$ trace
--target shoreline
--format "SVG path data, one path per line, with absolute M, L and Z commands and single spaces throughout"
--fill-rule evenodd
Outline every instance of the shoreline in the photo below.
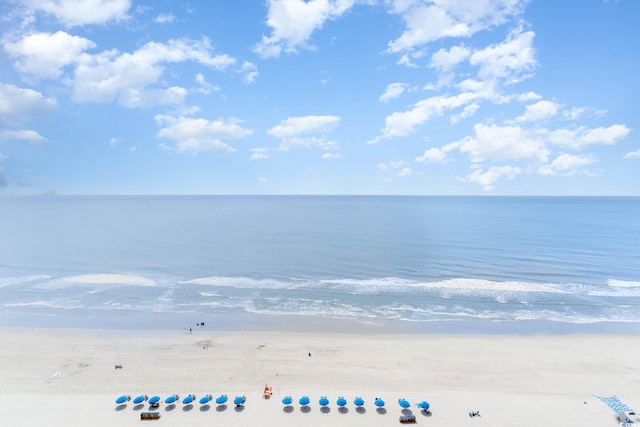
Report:
M 632 408 L 640 406 L 638 343 L 625 335 L 578 334 L 557 336 L 368 334 L 344 332 L 217 331 L 204 328 L 191 331 L 118 331 L 71 329 L 0 328 L 3 345 L 0 351 L 0 417 L 10 426 L 47 425 L 94 426 L 137 425 L 146 406 L 136 408 L 131 402 L 120 408 L 113 402 L 119 395 L 157 394 L 163 398 L 171 394 L 220 395 L 247 395 L 247 404 L 240 410 L 230 403 L 223 411 L 215 405 L 205 410 L 197 403 L 188 409 L 181 403 L 172 408 L 162 403 L 159 409 L 162 425 L 261 425 L 265 426 L 322 425 L 395 425 L 403 413 L 396 400 L 403 397 L 413 403 L 410 409 L 419 422 L 435 426 L 474 424 L 497 426 L 539 426 L 543 425 L 592 426 L 614 425 L 615 413 L 595 396 L 617 396 Z M 414 404 L 425 399 L 431 404 L 430 416 L 420 411 Z M 340 413 L 334 401 L 340 396 L 347 398 L 347 413 Z M 280 399 L 289 394 L 294 400 L 291 412 L 286 412 Z M 297 401 L 304 394 L 312 399 L 307 412 L 301 408 Z M 321 410 L 317 399 L 326 395 L 330 401 L 328 412 Z M 372 404 L 376 396 L 386 401 L 384 414 Z M 265 383 L 273 388 L 272 399 L 261 399 Z M 358 412 L 352 402 L 359 395 L 366 403 Z M 482 416 L 470 418 L 467 412 L 478 410 Z
M 313 316 L 279 315 L 263 315 L 251 313 L 233 314 L 210 314 L 202 316 L 172 314 L 145 313 L 123 316 L 119 318 L 76 316 L 48 316 L 30 314 L 14 314 L 0 321 L 0 328 L 72 330 L 127 332 L 171 332 L 188 331 L 189 327 L 199 329 L 196 325 L 202 322 L 206 325 L 205 330 L 213 332 L 275 332 L 298 333 L 331 333 L 456 336 L 537 336 L 588 335 L 614 335 L 635 336 L 640 335 L 640 322 L 607 321 L 584 323 L 575 323 L 544 320 L 525 320 L 499 321 L 488 319 L 417 321 L 374 319 L 367 321 L 357 319 L 342 319 Z

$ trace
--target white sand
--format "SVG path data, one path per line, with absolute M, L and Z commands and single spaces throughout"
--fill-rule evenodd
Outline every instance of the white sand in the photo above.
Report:
M 179 402 L 173 410 L 163 403 L 160 407 L 161 419 L 143 424 L 171 426 L 318 426 L 322 425 L 367 426 L 398 425 L 402 411 L 396 400 L 402 396 L 410 401 L 418 423 L 431 426 L 616 426 L 614 412 L 592 395 L 616 395 L 629 406 L 640 409 L 640 343 L 636 337 L 614 336 L 451 337 L 447 336 L 381 336 L 247 332 L 213 332 L 195 327 L 193 334 L 164 332 L 134 333 L 126 332 L 0 329 L 0 424 L 4 426 L 114 426 L 140 425 L 140 412 L 149 410 L 146 404 L 141 410 L 131 402 L 119 408 L 114 401 L 120 395 L 157 394 L 164 398 L 171 394 L 200 396 L 227 394 L 231 400 L 224 411 L 213 403 L 207 411 L 196 402 L 190 410 Z M 287 395 L 294 397 L 293 412 L 286 413 L 280 400 Z M 428 417 L 414 405 L 423 399 L 430 402 L 432 411 Z M 348 401 L 348 413 L 341 413 L 334 401 L 342 394 Z M 248 400 L 242 411 L 235 409 L 232 398 L 245 394 Z M 322 412 L 317 400 L 324 394 L 332 401 L 327 414 Z M 303 395 L 311 397 L 310 412 L 303 412 L 297 400 Z M 261 398 L 265 383 L 273 387 L 273 396 L 269 401 Z M 357 411 L 352 401 L 357 395 L 365 399 L 364 411 Z M 373 403 L 375 396 L 386 400 L 385 411 L 378 411 Z M 467 416 L 470 410 L 479 410 L 482 416 L 474 418 Z

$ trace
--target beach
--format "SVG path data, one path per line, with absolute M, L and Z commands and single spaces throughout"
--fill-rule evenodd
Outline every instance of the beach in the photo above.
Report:
M 149 405 L 115 404 L 119 395 L 158 395 L 163 399 L 177 393 L 181 400 L 173 407 L 163 402 L 157 410 L 162 418 L 147 423 L 169 426 L 225 425 L 298 426 L 342 425 L 347 426 L 375 426 L 398 425 L 400 415 L 415 414 L 417 424 L 436 426 L 480 425 L 493 426 L 597 426 L 616 425 L 614 411 L 595 396 L 615 396 L 631 407 L 640 405 L 640 346 L 634 337 L 607 335 L 508 336 L 458 335 L 381 335 L 352 333 L 217 331 L 195 325 L 191 334 L 188 330 L 143 332 L 55 329 L 0 328 L 0 416 L 3 425 L 20 426 L 60 425 L 71 426 L 117 426 L 140 425 L 140 413 L 149 411 Z M 225 406 L 199 404 L 197 400 L 206 394 L 230 396 Z M 192 406 L 183 405 L 181 399 L 191 393 L 198 397 Z M 415 405 L 424 399 L 430 403 L 430 412 L 423 412 Z M 301 396 L 309 396 L 311 402 L 306 410 L 297 402 Z M 331 404 L 323 410 L 318 403 L 320 396 L 327 396 Z M 262 397 L 265 384 L 271 386 L 273 395 L 269 400 Z M 235 407 L 233 398 L 246 395 L 245 406 Z M 397 399 L 406 398 L 412 406 L 403 412 Z M 286 395 L 293 398 L 292 408 L 286 409 L 281 401 Z M 349 403 L 341 411 L 335 402 L 342 395 Z M 373 405 L 376 396 L 386 401 L 383 409 Z M 353 402 L 356 397 L 363 397 L 365 405 L 358 409 Z M 480 417 L 469 417 L 469 411 L 479 411 Z

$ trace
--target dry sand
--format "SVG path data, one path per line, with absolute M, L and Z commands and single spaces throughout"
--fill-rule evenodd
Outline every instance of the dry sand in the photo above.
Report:
M 409 400 L 418 424 L 433 426 L 616 426 L 614 412 L 592 395 L 616 395 L 630 407 L 640 408 L 640 343 L 636 337 L 579 335 L 563 336 L 479 336 L 377 335 L 257 332 L 215 332 L 195 327 L 192 335 L 187 332 L 131 332 L 60 330 L 0 329 L 0 424 L 6 426 L 123 426 L 144 424 L 171 426 L 337 426 L 375 426 L 398 425 L 402 411 L 397 402 L 401 396 Z M 139 413 L 149 410 L 147 405 L 115 405 L 118 395 L 159 394 L 162 398 L 175 393 L 182 397 L 192 393 L 198 396 L 227 394 L 231 400 L 226 407 L 176 404 L 173 408 L 161 403 L 159 420 L 141 422 Z M 293 410 L 285 412 L 281 399 L 288 394 L 294 398 Z M 247 396 L 246 406 L 237 409 L 232 402 L 236 394 Z M 305 394 L 312 399 L 308 411 L 302 410 L 297 400 Z M 328 411 L 322 411 L 317 400 L 325 394 L 331 401 Z M 347 411 L 341 412 L 335 403 L 339 395 L 348 399 Z M 273 388 L 273 397 L 267 401 L 261 397 L 265 383 Z M 428 415 L 414 405 L 425 399 L 432 405 Z M 373 403 L 376 396 L 386 400 L 385 410 L 378 410 Z M 367 403 L 358 411 L 352 401 L 360 395 Z M 468 411 L 479 410 L 482 417 L 470 418 Z

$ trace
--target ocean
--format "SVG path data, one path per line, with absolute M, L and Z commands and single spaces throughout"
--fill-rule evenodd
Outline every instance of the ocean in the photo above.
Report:
M 0 327 L 48 327 L 147 330 L 187 329 L 204 323 L 207 328 L 224 330 L 263 329 L 408 333 L 526 333 L 639 333 L 640 325 L 640 198 L 596 197 L 455 197 L 371 196 L 6 196 L 0 197 Z

